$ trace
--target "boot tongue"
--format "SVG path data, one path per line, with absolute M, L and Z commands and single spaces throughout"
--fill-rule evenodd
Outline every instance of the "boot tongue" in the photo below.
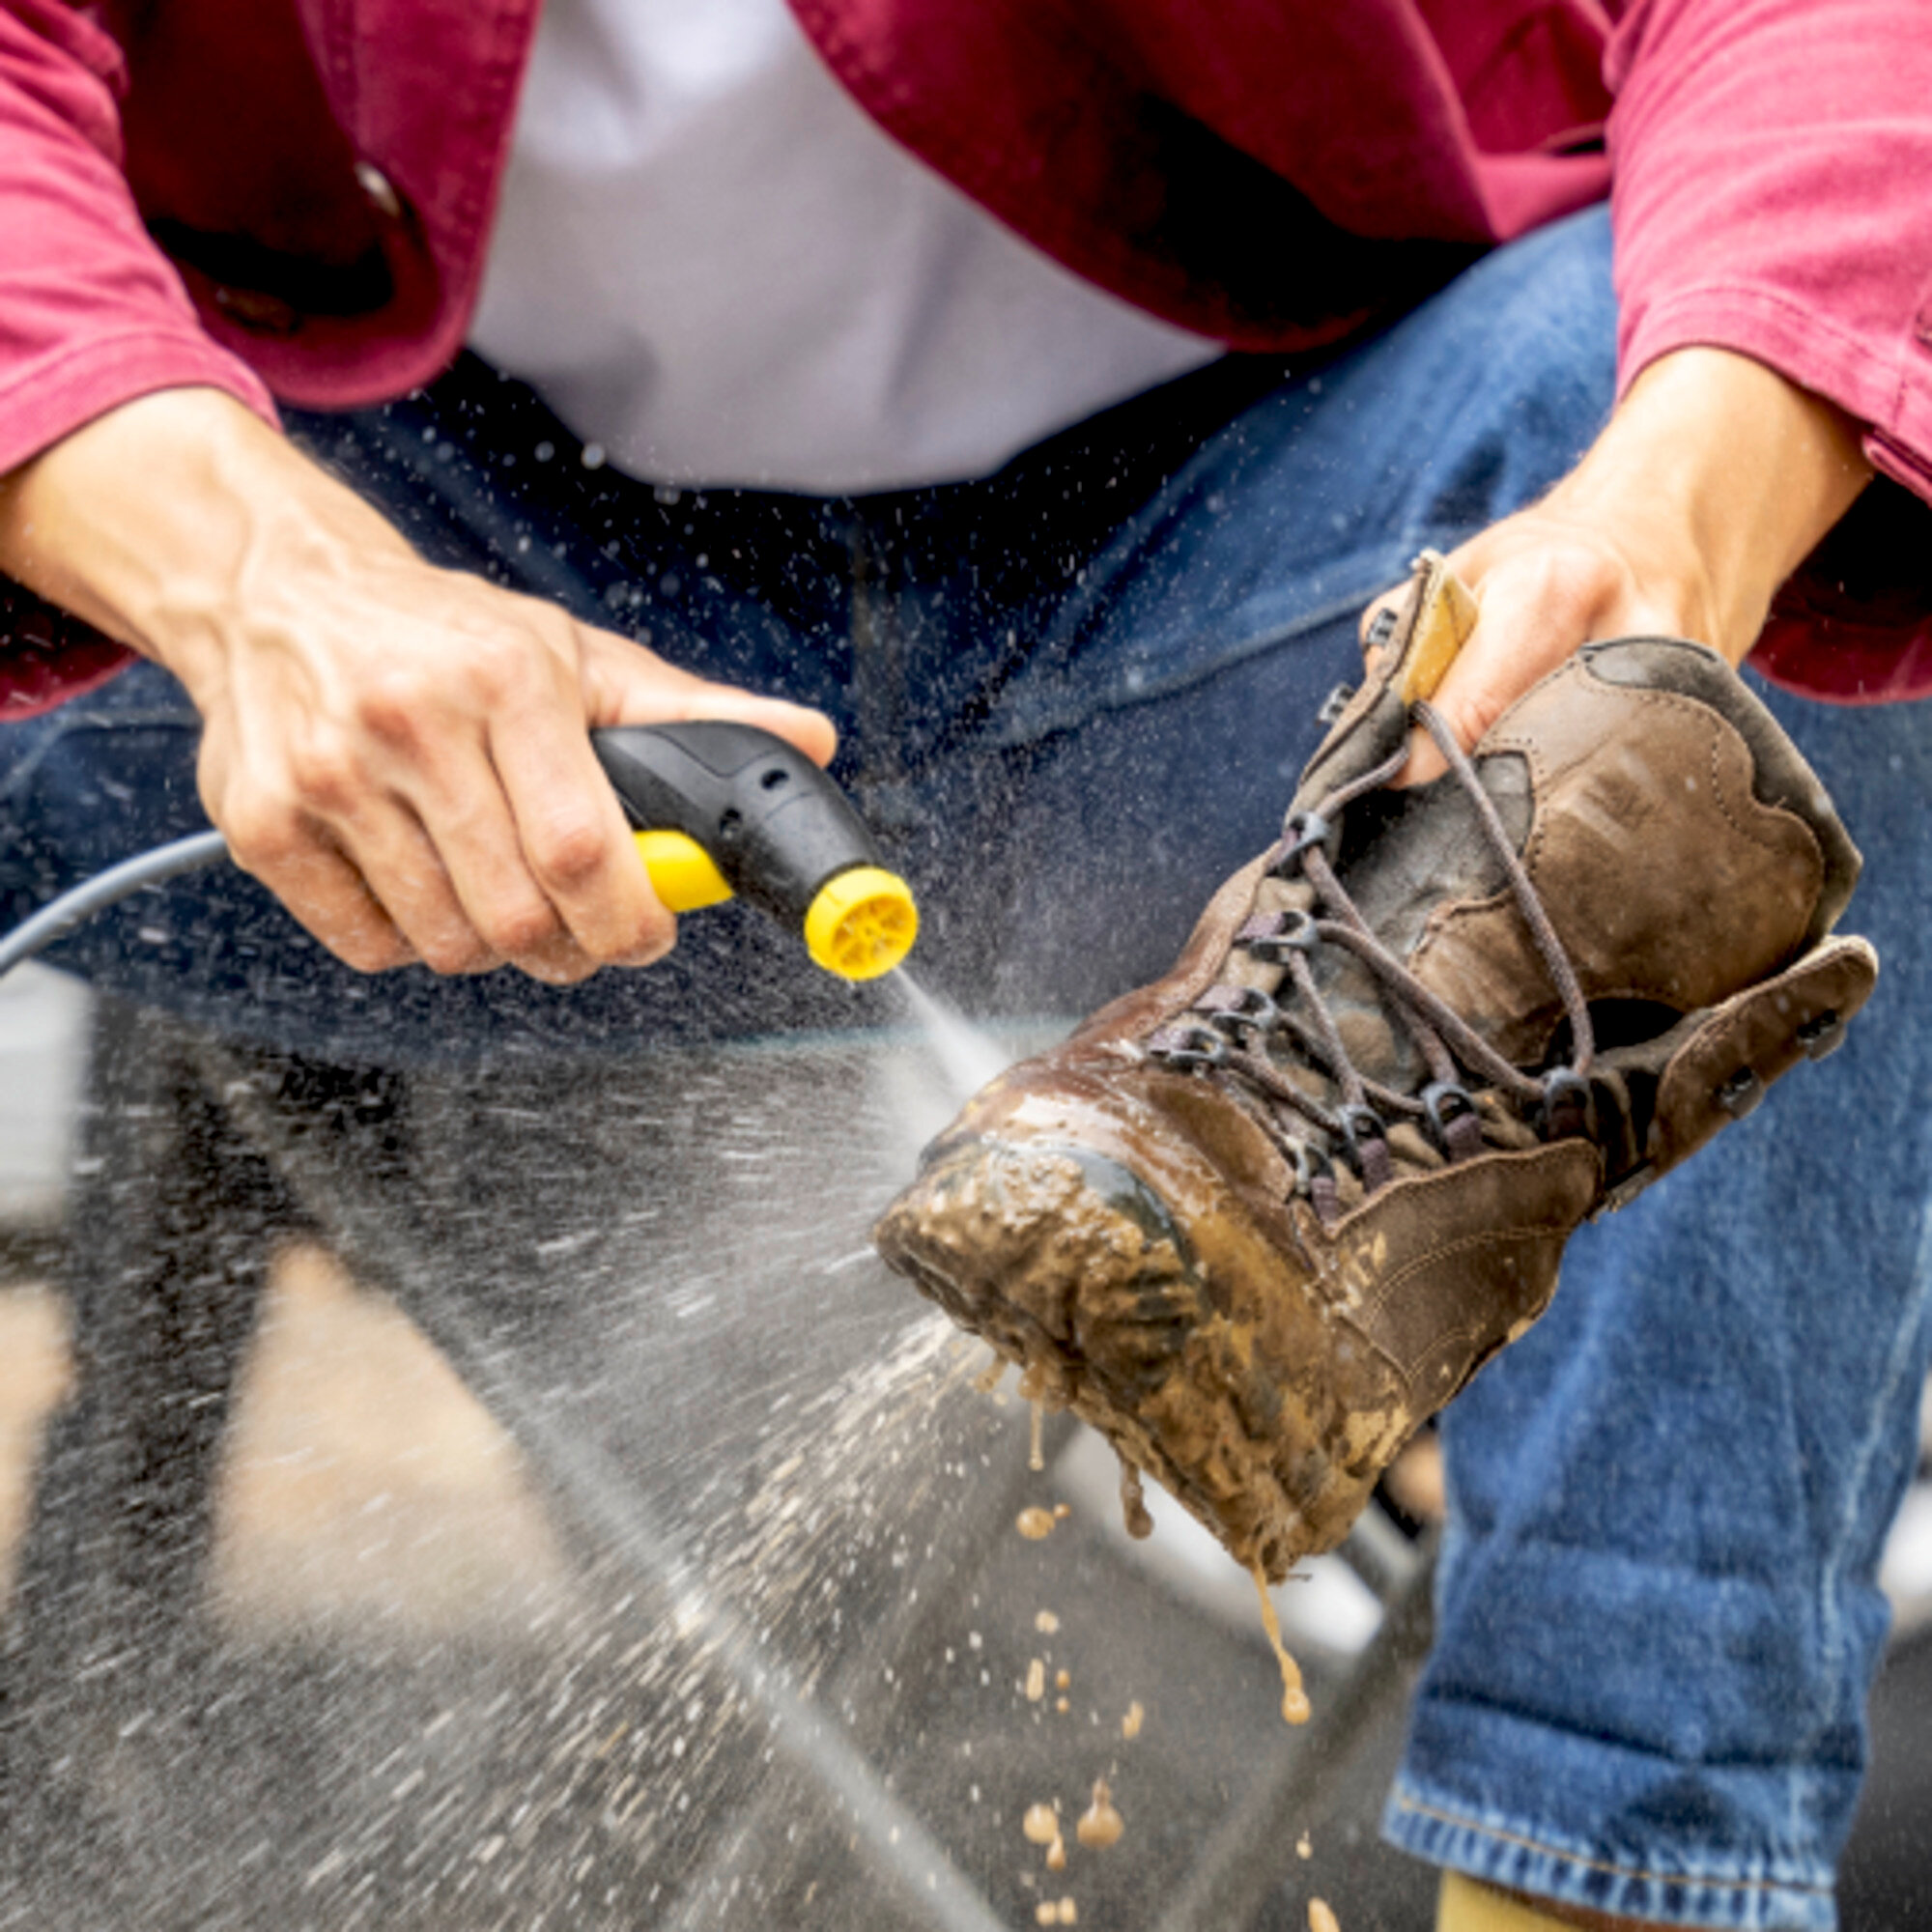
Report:
M 1343 811 L 1335 874 L 1367 926 L 1397 960 L 1408 965 L 1435 913 L 1445 905 L 1480 902 L 1506 889 L 1507 877 L 1482 828 L 1474 803 L 1455 776 L 1446 774 L 1425 786 L 1369 792 Z M 1360 1072 L 1407 1093 L 1417 1091 L 1427 1075 L 1408 1030 L 1398 1018 L 1391 994 L 1370 968 L 1340 945 L 1323 945 L 1311 959 L 1316 982 Z M 1476 760 L 1478 776 L 1516 848 L 1520 850 L 1533 811 L 1527 762 L 1517 753 L 1495 753 Z M 1293 887 L 1294 902 L 1313 902 L 1312 887 Z
M 1446 773 L 1427 785 L 1368 793 L 1346 809 L 1335 873 L 1366 923 L 1389 951 L 1407 964 L 1432 913 L 1442 904 L 1489 897 L 1508 885 L 1501 864 L 1483 830 L 1474 801 L 1454 775 Z M 1475 762 L 1480 782 L 1495 808 L 1514 847 L 1520 852 L 1533 815 L 1530 777 L 1526 759 L 1513 752 L 1480 756 Z
M 1406 597 L 1388 621 L 1368 679 L 1347 703 L 1300 777 L 1293 810 L 1328 815 L 1338 839 L 1327 847 L 1337 878 L 1363 922 L 1395 958 L 1407 965 L 1438 906 L 1486 898 L 1506 887 L 1507 880 L 1464 785 L 1451 773 L 1415 788 L 1368 790 L 1337 810 L 1328 804 L 1398 757 L 1409 737 L 1412 700 L 1431 695 L 1476 621 L 1475 602 L 1437 554 L 1419 555 Z M 1317 948 L 1310 960 L 1316 983 L 1356 1068 L 1368 1078 L 1411 1093 L 1424 1084 L 1424 1063 L 1386 988 L 1370 968 L 1345 947 L 1331 944 Z M 1478 780 L 1495 805 L 1511 841 L 1520 851 L 1533 813 L 1527 762 L 1513 753 L 1478 757 Z M 1262 884 L 1256 911 L 1314 911 L 1333 920 L 1340 909 L 1317 906 L 1313 886 L 1293 874 Z

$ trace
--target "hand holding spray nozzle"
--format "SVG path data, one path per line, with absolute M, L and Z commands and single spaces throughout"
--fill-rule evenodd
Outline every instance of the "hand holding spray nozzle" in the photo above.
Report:
M 729 721 L 694 721 L 665 725 L 610 727 L 592 732 L 594 750 L 623 803 L 655 890 L 668 909 L 681 914 L 738 895 L 803 935 L 812 958 L 829 971 L 853 980 L 878 977 L 901 963 L 917 936 L 917 911 L 908 887 L 881 866 L 869 832 L 835 783 L 802 753 L 764 730 Z M 51 944 L 92 914 L 142 888 L 225 858 L 223 836 L 212 830 L 138 854 L 72 887 L 0 939 L 0 975 Z

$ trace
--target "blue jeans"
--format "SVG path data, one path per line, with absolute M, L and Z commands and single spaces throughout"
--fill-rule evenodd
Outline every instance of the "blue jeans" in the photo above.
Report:
M 315 452 L 385 508 L 430 556 L 549 595 L 700 670 L 821 704 L 842 731 L 838 772 L 922 898 L 921 974 L 980 1011 L 1081 1011 L 1164 969 L 1215 883 L 1272 837 L 1327 689 L 1356 671 L 1355 613 L 1426 545 L 1447 548 L 1541 493 L 1591 440 L 1610 402 L 1613 326 L 1606 223 L 1599 211 L 1502 249 L 1377 338 L 1293 370 L 1231 359 L 1050 440 L 988 481 L 834 502 L 736 491 L 673 494 L 579 465 L 576 444 L 528 392 L 469 362 L 435 389 L 377 413 L 297 425 Z M 1910 957 L 1925 892 L 1905 802 L 1930 778 L 1914 709 L 1846 714 L 1792 704 L 1783 713 L 1823 768 L 1873 862 L 1852 922 L 1889 949 L 1879 1000 L 1836 1061 L 1804 1072 L 1714 1153 L 1577 1245 L 1552 1315 L 1458 1404 L 1450 1426 L 1455 1502 L 1438 1643 L 1388 1829 L 1424 1857 L 1535 1890 L 1701 1924 L 1823 1925 L 1862 1754 L 1861 1709 L 1884 1622 L 1870 1574 L 1906 1462 L 1923 1342 L 1919 1206 L 1927 1190 Z M 229 872 L 177 883 L 75 934 L 58 956 L 103 986 L 307 1055 L 374 1064 L 556 1052 L 897 1016 L 882 995 L 814 974 L 792 944 L 731 906 L 688 919 L 666 965 L 556 992 L 506 974 L 449 982 L 413 971 L 365 980 L 337 966 L 248 881 Z M 193 717 L 170 679 L 142 668 L 92 697 L 0 736 L 0 920 L 128 851 L 196 827 Z

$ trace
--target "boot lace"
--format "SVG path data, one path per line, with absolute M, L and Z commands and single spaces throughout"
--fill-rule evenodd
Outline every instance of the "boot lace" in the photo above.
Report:
M 1403 1122 L 1421 1133 L 1440 1160 L 1453 1163 L 1476 1155 L 1507 1124 L 1497 1109 L 1481 1105 L 1470 1082 L 1508 1101 L 1532 1132 L 1502 1136 L 1518 1144 L 1591 1133 L 1594 1038 L 1588 1006 L 1572 964 L 1474 765 L 1434 706 L 1418 700 L 1410 713 L 1428 730 L 1474 809 L 1481 831 L 1506 880 L 1569 1020 L 1569 1062 L 1533 1075 L 1507 1061 L 1378 940 L 1334 871 L 1327 852 L 1333 824 L 1350 802 L 1393 781 L 1407 758 L 1406 745 L 1379 766 L 1329 793 L 1316 810 L 1292 811 L 1268 861 L 1271 875 L 1306 881 L 1316 909 L 1257 912 L 1237 930 L 1232 945 L 1282 974 L 1272 994 L 1256 985 L 1218 981 L 1195 999 L 1185 1017 L 1155 1030 L 1146 1043 L 1151 1057 L 1169 1066 L 1208 1076 L 1233 1076 L 1260 1096 L 1265 1121 L 1294 1166 L 1296 1192 L 1307 1195 L 1325 1223 L 1339 1218 L 1347 1194 L 1375 1192 L 1396 1177 L 1390 1133 Z M 1322 944 L 1346 949 L 1371 972 L 1428 1073 L 1413 1095 L 1365 1075 L 1355 1064 L 1317 982 L 1311 955 Z M 1274 1041 L 1286 1046 L 1324 1091 L 1318 1094 L 1291 1076 L 1267 1050 Z M 1337 1176 L 1336 1154 L 1351 1179 Z

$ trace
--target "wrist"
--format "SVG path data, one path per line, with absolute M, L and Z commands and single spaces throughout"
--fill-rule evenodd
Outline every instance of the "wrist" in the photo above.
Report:
M 234 399 L 213 388 L 156 391 L 97 417 L 0 483 L 0 569 L 179 675 L 193 693 L 216 676 L 245 610 L 259 621 L 300 582 L 352 557 L 409 552 L 399 536 L 382 518 Z
M 1642 372 L 1585 458 L 1546 501 L 1549 510 L 1612 533 L 1641 571 L 1648 600 L 1667 611 L 1680 634 L 1705 640 L 1738 664 L 1754 643 L 1776 589 L 1850 506 L 1872 474 L 1854 423 L 1834 407 L 1751 359 L 1717 349 L 1689 349 L 1664 356 Z

